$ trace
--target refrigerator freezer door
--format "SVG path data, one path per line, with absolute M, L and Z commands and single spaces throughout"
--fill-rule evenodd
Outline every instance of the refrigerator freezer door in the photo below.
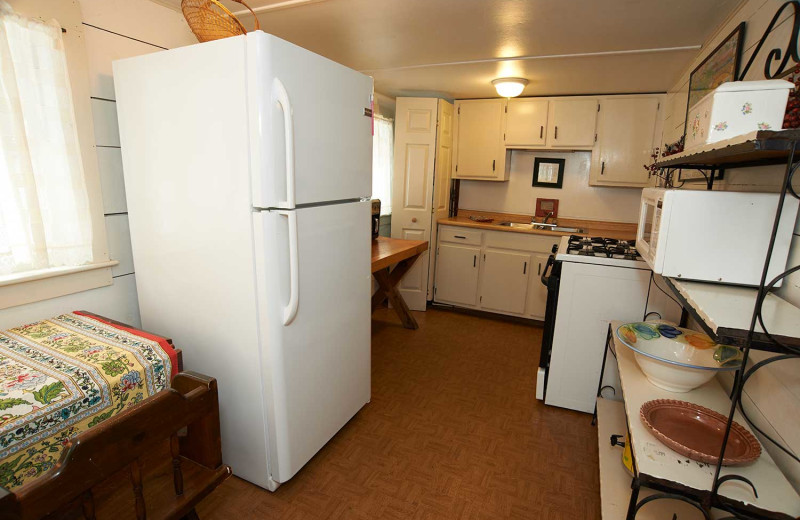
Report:
M 369 201 L 298 209 L 293 211 L 262 211 L 254 213 L 254 223 L 260 323 L 262 368 L 266 397 L 271 479 L 280 482 L 288 481 L 370 398 L 370 215 L 371 209 Z M 296 267 L 292 266 L 292 242 L 296 243 Z
M 248 102 L 250 118 L 253 206 L 259 208 L 292 208 L 296 205 L 367 198 L 371 195 L 372 143 L 372 121 L 370 115 L 372 91 L 371 78 L 276 37 L 259 31 L 247 34 L 248 86 Z

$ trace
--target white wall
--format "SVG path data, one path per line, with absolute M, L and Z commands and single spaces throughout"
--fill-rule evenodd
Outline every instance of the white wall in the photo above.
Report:
M 559 199 L 559 217 L 620 222 L 635 222 L 637 218 L 641 189 L 626 188 L 593 187 L 588 185 L 591 152 L 551 153 L 515 150 L 511 154 L 510 176 L 508 182 L 471 181 L 461 180 L 459 208 L 506 213 L 534 214 L 536 197 Z M 564 158 L 566 162 L 562 189 L 532 187 L 534 158 L 550 158 Z
M 112 269 L 114 283 L 110 286 L 7 309 L 0 312 L 0 330 L 73 310 L 89 310 L 136 326 L 140 325 L 126 204 L 125 199 L 111 64 L 113 60 L 184 45 L 197 43 L 180 13 L 146 0 L 70 0 L 73 9 L 81 9 L 83 24 L 78 30 L 82 29 L 88 58 L 88 68 L 85 72 L 90 78 L 90 99 L 95 138 L 95 146 L 101 182 L 104 212 L 110 258 L 121 262 Z M 41 17 L 52 18 L 46 12 Z
M 797 420 L 800 413 L 800 362 L 792 361 L 779 362 L 762 369 L 745 385 L 743 401 L 749 413 L 759 426 L 773 436 L 778 438 L 796 454 L 800 454 L 800 431 Z M 743 68 L 774 15 L 785 0 L 747 0 L 704 46 L 696 58 L 668 92 L 663 142 L 673 142 L 683 134 L 688 93 L 688 82 L 691 71 L 742 21 L 746 21 L 745 34 L 741 63 Z M 715 183 L 715 189 L 743 191 L 777 191 L 783 178 L 784 165 L 727 170 L 723 181 Z M 785 52 L 791 27 L 792 9 L 787 9 L 784 16 L 757 56 L 745 79 L 750 80 L 764 79 L 763 71 L 766 57 L 771 49 L 778 47 Z M 800 491 L 800 466 L 769 443 L 763 444 L 796 487 Z M 800 274 L 795 274 L 778 293 L 783 297 L 800 307 Z M 800 218 L 794 232 L 794 238 L 789 266 L 800 264 Z M 761 360 L 767 355 L 756 351 L 753 355 L 754 360 Z M 684 188 L 704 189 L 704 184 L 688 185 Z M 731 382 L 729 377 L 721 377 L 723 384 L 729 387 Z M 731 261 L 735 261 L 735 252 L 731 250 Z M 795 183 L 796 188 L 800 188 L 800 178 Z

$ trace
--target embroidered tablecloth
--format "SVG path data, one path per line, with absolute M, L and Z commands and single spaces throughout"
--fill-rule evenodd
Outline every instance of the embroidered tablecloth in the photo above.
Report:
M 134 333 L 134 329 L 118 327 L 89 316 L 76 313 L 68 314 L 0 332 L 0 486 L 11 489 L 34 480 L 52 467 L 58 460 L 69 439 L 168 387 L 172 376 L 177 372 L 175 352 L 167 342 L 151 335 Z

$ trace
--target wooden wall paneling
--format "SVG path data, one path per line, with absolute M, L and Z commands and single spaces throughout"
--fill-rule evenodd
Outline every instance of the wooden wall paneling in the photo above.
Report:
M 107 31 L 90 26 L 84 26 L 88 59 L 91 96 L 105 99 L 114 100 L 115 96 L 113 81 L 112 62 L 116 60 L 150 53 L 162 50 L 162 48 L 118 35 Z
M 127 212 L 127 204 L 126 200 L 123 173 L 123 168 L 120 148 L 102 147 L 96 148 L 102 192 L 104 212 L 106 215 L 112 213 L 122 213 Z
M 120 263 L 112 268 L 112 273 L 114 277 L 133 273 L 134 271 L 129 223 L 127 214 L 106 215 L 106 228 L 108 237 L 109 255 L 112 260 L 116 260 Z
M 80 0 L 83 13 L 83 23 L 106 29 L 113 32 L 166 48 L 172 48 L 197 43 L 197 40 L 191 32 L 181 13 L 148 0 Z
M 95 136 L 95 143 L 99 146 L 107 146 L 120 147 L 120 142 L 118 122 L 115 102 L 95 98 L 91 99 L 92 114 L 94 122 Z
M 76 310 L 86 310 L 99 313 L 109 318 L 130 324 L 135 327 L 140 327 L 141 323 L 134 274 L 114 278 L 112 285 L 95 289 L 5 309 L 0 314 L 0 330 L 36 321 Z

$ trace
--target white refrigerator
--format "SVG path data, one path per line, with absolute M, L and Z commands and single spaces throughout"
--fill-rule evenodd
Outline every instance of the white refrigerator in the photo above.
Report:
M 218 379 L 224 459 L 240 477 L 271 490 L 294 476 L 370 399 L 370 272 L 371 114 L 372 84 L 371 78 L 261 31 L 242 36 L 116 61 L 113 68 L 137 290 L 143 328 L 171 336 L 183 351 L 185 369 L 205 373 Z

